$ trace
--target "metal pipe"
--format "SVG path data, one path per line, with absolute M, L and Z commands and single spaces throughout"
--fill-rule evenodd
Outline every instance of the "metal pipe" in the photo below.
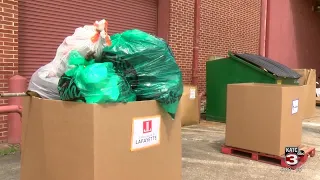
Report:
M 23 92 L 21 93 L 0 93 L 0 97 L 17 97 L 28 96 L 28 94 Z
M 200 5 L 201 1 L 199 0 L 195 0 L 194 11 L 194 35 L 193 40 L 194 38 L 193 47 L 193 53 L 192 70 L 192 79 L 191 84 L 197 86 L 198 86 L 198 72 L 199 54 L 199 42 L 200 24 Z
M 20 114 L 14 113 L 10 113 L 8 116 L 8 143 L 11 144 L 19 144 L 21 141 L 21 136 L 22 128 L 21 117 L 22 101 L 21 92 L 26 92 L 27 88 L 27 79 L 21 76 L 17 75 L 15 75 L 9 79 L 9 88 L 10 96 L 14 94 L 19 96 L 15 97 L 11 97 L 8 99 L 8 103 L 14 111 L 11 112 L 17 112 Z M 15 108 L 19 107 L 19 109 Z
M 0 114 L 14 113 L 18 113 L 21 117 L 22 111 L 22 107 L 20 106 L 14 105 L 11 105 L 7 106 L 0 106 Z
M 268 22 L 267 24 L 268 16 L 268 0 L 261 0 L 261 6 L 260 23 L 260 42 L 259 53 L 261 56 L 265 56 L 268 54 L 266 54 L 267 38 L 267 30 Z

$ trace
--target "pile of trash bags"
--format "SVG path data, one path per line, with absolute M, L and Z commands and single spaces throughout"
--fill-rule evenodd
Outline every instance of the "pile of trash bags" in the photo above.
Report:
M 97 103 L 126 102 L 135 101 L 136 97 L 127 81 L 121 76 L 116 73 L 112 63 L 95 63 L 94 60 L 88 61 L 77 51 L 71 51 L 69 65 L 74 65 L 75 67 L 65 72 L 60 79 L 58 85 L 58 90 L 61 100 L 70 101 L 74 101 L 83 102 L 91 104 L 93 103 Z
M 38 93 L 43 98 L 70 101 L 82 102 L 92 104 L 97 103 L 97 104 L 139 101 L 150 100 L 157 100 L 166 111 L 174 118 L 183 89 L 182 75 L 179 67 L 176 62 L 171 49 L 164 40 L 137 29 L 129 30 L 109 36 L 107 33 L 107 20 L 102 20 L 91 26 L 85 26 L 81 28 L 77 28 L 72 36 L 67 37 L 59 47 L 56 56 L 53 61 L 37 70 L 33 75 L 29 84 L 28 90 Z
M 104 47 L 111 45 L 110 37 L 107 33 L 108 24 L 106 20 L 102 20 L 93 24 L 95 25 L 87 25 L 83 27 L 77 28 L 72 36 L 67 36 L 59 47 L 58 47 L 55 58 L 49 63 L 41 67 L 32 75 L 28 88 L 28 90 L 38 93 L 41 97 L 48 99 L 60 99 L 57 87 L 60 77 L 66 72 L 69 59 L 69 55 L 71 50 L 75 50 L 79 52 L 83 57 L 90 55 L 94 53 L 96 58 L 100 57 L 102 53 Z

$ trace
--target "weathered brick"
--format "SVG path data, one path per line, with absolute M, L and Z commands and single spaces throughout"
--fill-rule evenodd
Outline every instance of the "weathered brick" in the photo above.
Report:
M 14 55 L 2 54 L 0 54 L 0 58 L 14 58 Z
M 205 64 L 209 56 L 216 56 L 225 57 L 229 50 L 241 52 L 258 53 L 259 49 L 260 21 L 260 10 L 261 2 L 258 0 L 249 0 L 244 3 L 240 0 L 221 1 L 215 0 L 201 0 L 200 14 L 199 55 L 199 67 L 198 78 L 199 92 L 205 91 L 205 79 L 206 69 Z M 170 24 L 169 43 L 172 48 L 176 58 L 176 60 L 183 72 L 183 78 L 185 83 L 191 83 L 193 51 L 194 23 L 194 0 L 177 0 L 171 1 L 170 8 Z
M 18 43 L 16 42 L 3 42 L 4 44 L 4 46 L 18 46 Z
M 240 0 L 220 1 L 212 1 L 206 0 L 202 1 L 201 8 L 200 46 L 199 59 L 199 86 L 200 91 L 205 91 L 205 73 L 206 75 L 205 63 L 210 55 L 226 57 L 229 50 L 238 52 L 257 53 L 259 52 L 260 22 L 260 14 L 261 2 L 256 0 L 250 0 L 242 4 Z
M 3 0 L 3 3 L 6 4 L 14 5 L 18 5 L 18 1 L 8 0 Z
M 1 21 L 1 24 L 6 25 L 14 25 L 14 22 L 10 21 Z
M 14 9 L 14 6 L 9 4 L 2 3 L 1 6 L 1 7 L 11 9 L 11 10 Z
M 17 74 L 18 68 L 18 9 L 18 1 L 6 0 L 0 0 L 0 59 L 0 92 L 8 92 L 8 80 L 12 75 Z M 0 142 L 7 142 L 7 119 L 8 119 L 7 115 L 0 115 Z M 0 101 L 0 105 L 4 105 L 8 103 L 8 99 L 3 99 L 3 97 Z
M 18 11 L 13 9 L 13 7 L 11 4 L 10 6 L 6 8 L 7 7 L 3 7 L 3 11 L 7 13 L 9 13 L 16 14 L 17 16 L 18 12 Z
M 5 138 L 8 134 L 8 132 L 6 131 L 5 132 L 4 130 L 3 135 Z
M 18 51 L 12 50 L 4 50 L 4 54 L 14 55 L 18 54 Z
M 0 92 L 5 92 L 9 89 L 5 87 L 0 87 Z M 0 103 L 4 104 L 5 101 L 2 99 L 1 98 Z
M 18 35 L 16 34 L 3 34 L 3 37 L 17 39 L 18 37 Z
M 10 18 L 14 18 L 14 14 L 5 12 L 0 12 L 0 16 L 3 16 L 5 19 L 5 17 Z
M 4 57 L 3 62 L 9 62 L 18 63 L 18 59 L 16 58 L 5 58 Z
M 13 18 L 13 16 L 11 17 L 5 17 L 4 15 L 3 20 L 6 21 L 11 21 L 15 23 L 19 22 L 18 21 L 18 18 Z
M 7 29 L 3 29 L 4 25 L 0 25 L 0 33 L 5 33 L 12 34 L 15 32 L 13 30 Z
M 18 67 L 16 66 L 5 66 L 5 68 L 4 69 L 9 72 L 12 72 L 7 74 L 12 74 L 10 73 L 15 74 L 15 72 L 13 72 L 18 70 Z
M 177 62 L 181 68 L 183 72 L 183 79 L 185 83 L 190 83 L 191 79 L 191 73 L 190 69 L 192 65 L 192 59 L 193 55 L 192 51 L 193 43 L 194 21 L 193 16 L 194 18 L 194 0 L 177 0 L 175 1 L 171 1 L 170 6 L 170 24 L 169 43 L 172 48 L 174 54 Z
M 3 37 L 4 38 L 0 38 L 0 41 L 5 42 L 14 42 L 14 39 L 13 38 L 9 38 Z
M 0 66 L 4 66 L 5 67 L 10 66 L 10 67 L 14 66 L 14 63 L 8 63 L 0 62 Z M 1 79 L 1 75 L 0 77 Z M 3 76 L 3 75 L 2 74 L 2 76 Z
M 18 28 L 19 27 L 15 26 L 4 25 L 5 30 L 6 29 L 12 30 L 15 31 L 13 30 L 18 30 Z

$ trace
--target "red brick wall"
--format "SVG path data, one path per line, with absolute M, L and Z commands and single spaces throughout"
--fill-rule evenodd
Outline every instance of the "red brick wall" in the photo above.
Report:
M 251 53 L 259 53 L 260 23 L 260 11 L 261 1 L 257 0 L 246 0 L 248 1 L 236 0 L 223 1 L 217 0 L 201 0 L 200 40 L 199 63 L 199 86 L 200 91 L 205 90 L 205 63 L 208 57 L 212 55 L 217 56 L 226 56 L 228 51 L 228 50 Z M 173 49 L 178 63 L 183 71 L 183 77 L 186 84 L 191 82 L 192 69 L 192 56 L 194 20 L 194 0 L 171 0 L 170 25 L 170 36 L 169 42 Z
M 228 50 L 232 50 L 251 53 L 258 53 L 259 45 L 260 15 L 260 1 L 256 0 L 250 0 L 246 1 L 238 0 L 221 1 L 215 0 L 201 0 L 200 54 L 199 60 L 200 66 L 199 79 L 200 91 L 205 90 L 205 61 L 209 55 L 225 56 Z M 184 83 L 191 83 L 193 50 L 194 18 L 194 0 L 171 0 L 170 5 L 170 23 L 169 42 L 175 54 L 177 61 L 183 72 Z M 17 0 L 0 0 L 0 67 L 0 92 L 6 92 L 8 84 L 7 81 L 9 77 L 17 73 L 18 53 L 18 40 L 17 33 L 18 19 L 17 12 L 18 14 Z M 5 140 L 7 128 L 6 117 L 0 117 L 0 141 Z M 0 100 L 1 105 L 7 102 L 3 100 Z
M 225 1 L 213 0 L 202 0 L 201 9 L 200 48 L 200 61 L 199 73 L 200 79 L 200 90 L 205 90 L 206 82 L 205 74 L 206 72 L 205 63 L 208 57 L 212 55 L 217 56 L 226 56 L 228 51 L 228 50 L 240 52 L 254 53 L 259 54 L 260 28 L 260 11 L 261 0 L 231 0 Z
M 194 0 L 171 0 L 170 5 L 170 24 L 169 39 L 169 43 L 172 48 L 177 62 L 182 70 L 184 82 L 189 83 L 191 82 L 192 70 L 193 47 L 194 25 Z
M 8 84 L 8 78 L 17 73 L 18 61 L 18 4 L 18 0 L 0 0 L 0 92 L 7 92 Z M 7 133 L 7 116 L 0 116 L 0 142 L 5 142 L 7 138 L 6 139 Z M 0 99 L 0 104 L 6 104 L 8 100 Z

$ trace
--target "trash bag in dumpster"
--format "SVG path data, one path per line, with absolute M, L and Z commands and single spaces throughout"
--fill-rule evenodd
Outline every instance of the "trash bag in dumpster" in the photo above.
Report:
M 135 101 L 135 95 L 132 91 L 127 81 L 122 77 L 117 74 L 114 69 L 112 63 L 94 63 L 93 60 L 86 62 L 85 57 L 81 59 L 81 55 L 76 53 L 70 54 L 70 58 L 69 62 L 76 66 L 69 69 L 60 79 L 58 85 L 58 89 L 60 96 L 61 100 L 72 101 L 85 102 L 89 104 L 95 103 L 99 103 L 126 102 Z M 84 64 L 88 64 L 87 66 L 83 65 Z M 82 62 L 83 64 L 78 64 Z
M 165 41 L 142 31 L 134 29 L 132 30 L 128 30 L 122 33 L 111 36 L 111 46 L 105 47 L 101 59 L 104 62 L 113 62 L 117 71 L 121 73 L 122 72 L 130 84 L 137 96 L 137 100 L 157 100 L 163 106 L 166 111 L 174 117 L 181 96 L 183 91 L 182 76 L 179 68 L 175 61 L 172 51 Z

